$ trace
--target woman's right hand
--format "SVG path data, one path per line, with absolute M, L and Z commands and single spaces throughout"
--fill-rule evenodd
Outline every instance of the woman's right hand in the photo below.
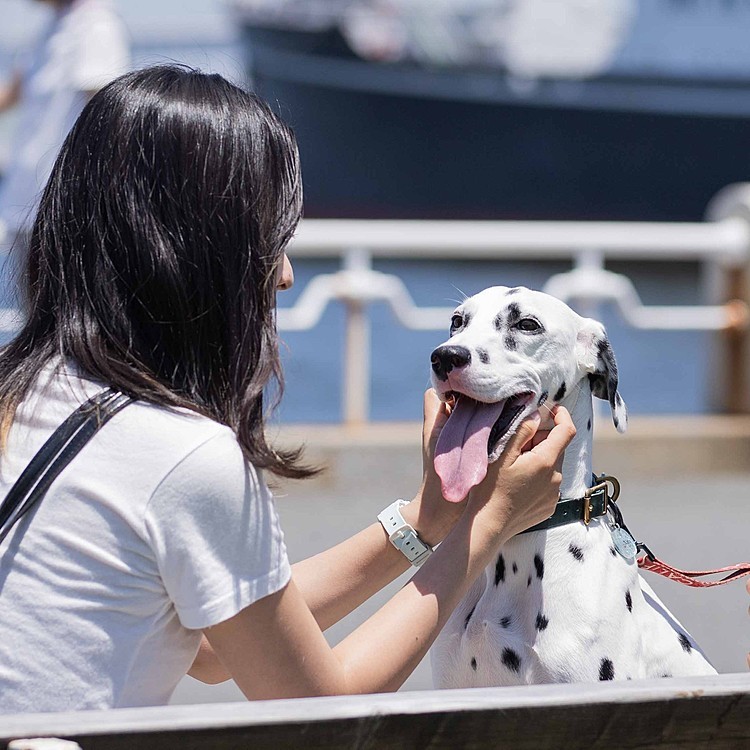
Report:
M 562 477 L 561 470 L 565 449 L 577 432 L 567 410 L 559 406 L 552 410 L 554 428 L 548 432 L 538 432 L 540 421 L 538 412 L 524 420 L 497 461 L 490 465 L 485 479 L 471 491 L 467 511 L 475 515 L 477 520 L 488 526 L 490 532 L 497 535 L 498 543 L 503 543 L 513 536 L 546 519 L 553 513 L 559 496 L 559 490 Z

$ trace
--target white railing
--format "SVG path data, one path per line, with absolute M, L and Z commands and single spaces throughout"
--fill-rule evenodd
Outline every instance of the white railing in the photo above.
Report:
M 571 260 L 571 271 L 551 276 L 543 290 L 588 311 L 603 302 L 611 302 L 628 324 L 637 329 L 660 330 L 746 331 L 748 324 L 749 285 L 742 272 L 750 265 L 750 183 L 730 186 L 721 191 L 707 208 L 708 221 L 676 223 L 640 222 L 310 220 L 303 221 L 288 250 L 293 258 L 341 258 L 342 270 L 332 274 L 320 274 L 310 281 L 292 307 L 278 309 L 278 326 L 283 332 L 314 329 L 330 302 L 340 301 L 346 308 L 343 409 L 345 423 L 351 425 L 366 423 L 369 415 L 370 330 L 366 307 L 375 302 L 386 302 L 401 325 L 412 330 L 446 330 L 453 308 L 416 306 L 404 284 L 397 276 L 376 271 L 372 266 L 373 258 L 492 260 Z M 714 304 L 682 306 L 645 306 L 628 277 L 605 269 L 605 260 L 646 260 L 699 261 L 705 265 L 707 296 Z M 732 391 L 742 393 L 747 386 L 741 341 L 735 336 L 736 349 L 730 369 L 743 369 Z M 18 309 L 0 308 L 0 333 L 15 332 L 21 321 Z
M 733 286 L 739 286 L 733 276 L 742 272 L 750 260 L 750 185 L 736 185 L 723 190 L 709 206 L 709 221 L 697 223 L 614 222 L 422 221 L 307 220 L 303 222 L 289 249 L 292 258 L 341 257 L 342 269 L 336 273 L 319 275 L 312 279 L 291 308 L 278 309 L 278 321 L 281 331 L 309 330 L 318 323 L 330 301 L 342 302 L 346 309 L 346 342 L 343 405 L 344 420 L 348 424 L 366 423 L 369 413 L 370 334 L 366 307 L 375 302 L 386 302 L 401 325 L 413 330 L 446 330 L 453 308 L 417 307 L 400 278 L 372 269 L 372 258 L 491 260 L 536 260 L 571 259 L 571 270 L 551 277 L 543 290 L 562 299 L 589 307 L 606 301 L 613 303 L 629 326 L 652 330 L 745 330 L 748 320 L 746 300 L 729 300 Z M 644 306 L 629 278 L 605 269 L 605 260 L 635 260 L 699 261 L 705 264 L 708 296 L 715 304 L 682 306 Z

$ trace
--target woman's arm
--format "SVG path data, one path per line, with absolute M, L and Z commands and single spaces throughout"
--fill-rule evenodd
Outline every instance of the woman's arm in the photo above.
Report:
M 417 665 L 474 579 L 491 562 L 502 542 L 527 527 L 549 516 L 557 499 L 563 450 L 575 432 L 567 412 L 558 410 L 555 428 L 546 439 L 524 454 L 521 449 L 532 437 L 537 425 L 525 422 L 499 461 L 492 465 L 484 482 L 472 491 L 467 510 L 442 544 L 405 587 L 334 649 L 330 649 L 294 580 L 281 591 L 251 605 L 232 618 L 205 631 L 210 643 L 248 698 L 276 698 L 315 695 L 374 692 L 397 689 Z
M 404 555 L 391 544 L 382 526 L 376 522 L 354 536 L 323 552 L 295 564 L 292 569 L 295 583 L 322 630 L 329 628 L 411 567 Z M 421 540 L 433 547 L 443 540 L 462 514 L 466 504 L 447 503 L 442 497 L 439 480 L 434 470 L 433 461 L 435 444 L 449 412 L 431 388 L 424 394 L 424 413 L 422 438 L 423 454 L 423 482 L 415 498 L 401 511 L 405 520 L 416 529 Z
M 381 525 L 376 522 L 365 529 L 330 549 L 295 564 L 292 569 L 295 583 L 320 628 L 325 630 L 353 611 L 364 602 L 411 567 L 404 555 L 393 546 Z M 465 504 L 448 503 L 442 498 L 439 480 L 433 468 L 434 449 L 440 432 L 449 414 L 448 407 L 440 401 L 431 388 L 424 394 L 424 413 L 422 437 L 423 455 L 423 483 L 413 501 L 402 509 L 402 515 L 417 531 L 421 539 L 432 546 L 443 540 L 463 512 Z M 188 673 L 194 678 L 210 684 L 230 679 L 230 675 L 213 654 L 210 646 L 204 636 L 197 658 Z

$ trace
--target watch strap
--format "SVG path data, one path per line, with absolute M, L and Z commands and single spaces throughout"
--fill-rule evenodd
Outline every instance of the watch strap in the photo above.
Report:
M 406 557 L 413 566 L 420 567 L 432 553 L 432 548 L 420 539 L 415 529 L 405 521 L 401 513 L 401 508 L 408 504 L 405 500 L 397 500 L 382 511 L 377 517 L 387 534 L 391 543 Z

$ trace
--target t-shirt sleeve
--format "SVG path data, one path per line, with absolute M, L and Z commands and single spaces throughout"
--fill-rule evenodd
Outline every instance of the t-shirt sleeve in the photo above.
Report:
M 282 532 L 272 496 L 260 474 L 244 458 L 233 434 L 227 429 L 203 443 L 176 465 L 153 492 L 145 513 L 146 535 L 153 549 L 164 585 L 183 626 L 192 629 L 206 628 L 228 619 L 254 602 L 281 589 L 288 583 L 291 573 Z
M 79 31 L 78 55 L 74 71 L 74 86 L 79 91 L 95 92 L 128 70 L 130 62 L 129 55 L 129 41 L 126 30 L 120 20 L 115 14 L 103 10 L 91 13 L 86 19 L 86 27 L 82 22 Z

